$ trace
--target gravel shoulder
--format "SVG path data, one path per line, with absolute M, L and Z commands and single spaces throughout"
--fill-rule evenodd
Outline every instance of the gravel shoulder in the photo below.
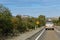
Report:
M 8 39 L 5 40 L 24 40 L 30 37 L 36 33 L 41 30 L 41 29 L 42 28 L 44 28 L 42 27 L 41 28 L 39 28 L 36 29 L 31 31 L 27 32 L 24 33 L 19 35 L 19 36 Z

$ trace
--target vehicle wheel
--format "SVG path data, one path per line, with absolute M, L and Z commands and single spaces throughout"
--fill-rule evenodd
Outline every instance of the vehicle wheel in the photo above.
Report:
M 51 29 L 54 30 L 54 28 Z
M 47 29 L 48 28 L 44 29 L 47 30 Z

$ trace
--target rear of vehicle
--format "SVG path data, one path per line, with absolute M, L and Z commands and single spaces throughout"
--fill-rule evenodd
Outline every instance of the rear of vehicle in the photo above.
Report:
M 51 22 L 46 22 L 45 27 L 46 30 L 54 30 L 54 24 L 50 21 Z

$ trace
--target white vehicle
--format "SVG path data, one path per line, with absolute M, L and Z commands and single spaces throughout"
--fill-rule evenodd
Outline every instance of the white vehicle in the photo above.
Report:
M 49 29 L 54 30 L 54 26 L 53 22 L 49 21 L 50 22 L 46 22 L 45 27 L 46 30 L 51 30 Z

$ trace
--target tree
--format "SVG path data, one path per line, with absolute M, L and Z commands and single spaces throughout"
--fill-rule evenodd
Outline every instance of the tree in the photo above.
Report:
M 16 29 L 21 33 L 26 31 L 26 23 L 24 22 L 25 20 L 23 18 L 21 18 L 21 15 L 16 15 L 16 17 L 18 21 L 17 21 L 17 28 Z M 24 20 L 24 21 L 23 20 Z
M 40 15 L 38 18 L 38 19 L 40 22 L 39 26 L 41 26 L 45 25 L 45 16 L 44 15 Z
M 59 18 L 59 23 L 60 21 L 60 16 Z
M 0 5 L 0 11 L 1 9 L 0 14 L 0 28 L 1 30 L 0 31 L 1 35 L 9 35 L 7 34 L 12 32 L 12 25 L 11 20 L 10 20 L 12 16 L 10 12 L 7 8 L 2 5 Z

